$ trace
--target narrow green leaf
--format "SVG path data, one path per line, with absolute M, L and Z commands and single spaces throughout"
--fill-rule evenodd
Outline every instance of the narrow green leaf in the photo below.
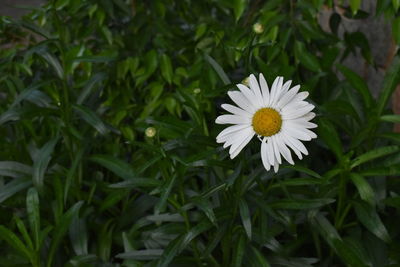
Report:
M 155 207 L 155 213 L 157 214 L 163 212 L 166 206 L 167 200 L 177 179 L 177 175 L 173 173 L 172 177 L 170 177 L 162 187 L 161 190 L 161 197 L 159 201 Z
M 162 185 L 162 181 L 160 180 L 149 178 L 139 178 L 135 177 L 137 178 L 132 178 L 129 180 L 118 183 L 112 184 L 109 185 L 110 188 L 119 189 L 126 189 L 140 187 L 156 187 Z
M 80 202 L 75 203 L 67 212 L 63 214 L 59 221 L 59 224 L 56 225 L 53 232 L 49 250 L 47 257 L 47 267 L 51 267 L 52 265 L 53 259 L 58 248 L 62 240 L 62 239 L 68 230 L 68 228 L 69 228 L 73 218 L 77 215 L 83 203 L 83 201 L 78 201 Z
M 70 226 L 69 229 L 69 239 L 70 237 L 72 247 L 76 255 L 87 255 L 88 253 L 88 233 L 86 225 L 86 220 L 83 218 L 79 218 L 78 216 L 74 216 Z
M 67 202 L 69 190 L 73 182 L 75 175 L 77 175 L 76 173 L 78 166 L 82 159 L 84 151 L 82 148 L 79 148 L 77 152 L 76 153 L 71 166 L 68 171 L 67 174 L 64 190 L 64 204 L 68 203 Z
M 126 259 L 141 260 L 152 260 L 159 259 L 163 253 L 165 251 L 162 249 L 148 249 L 144 250 L 139 250 L 122 253 L 116 255 L 116 258 Z
M 359 172 L 361 175 L 366 176 L 395 176 L 400 175 L 400 166 L 386 166 L 384 167 L 380 167 L 363 170 Z
M 29 166 L 18 162 L 12 161 L 0 161 L 0 176 L 7 176 L 15 178 L 22 176 L 31 176 L 33 171 L 32 167 Z
M 26 200 L 26 204 L 30 228 L 34 238 L 35 248 L 38 252 L 40 248 L 40 222 L 39 201 L 39 197 L 36 188 L 33 187 L 28 190 Z
M 178 254 L 196 237 L 202 233 L 206 231 L 212 227 L 212 224 L 207 221 L 202 221 L 194 227 L 189 230 L 186 234 L 182 235 L 174 240 L 175 241 L 170 242 L 164 251 L 159 261 L 158 262 L 157 267 L 165 267 L 169 266 L 169 264 L 177 254 Z
M 400 59 L 397 55 L 393 61 L 391 66 L 385 75 L 383 84 L 383 88 L 381 89 L 378 101 L 378 115 L 382 114 L 387 104 L 390 97 L 396 88 L 400 81 Z
M 295 44 L 295 53 L 296 57 L 304 67 L 314 72 L 320 72 L 321 70 L 317 57 L 308 52 L 302 42 L 296 41 Z
M 242 199 L 240 199 L 239 204 L 239 209 L 242 222 L 248 238 L 249 238 L 250 241 L 252 238 L 252 228 L 250 214 L 249 208 L 246 201 Z
M 350 83 L 353 88 L 357 90 L 362 97 L 364 103 L 367 108 L 372 106 L 372 105 L 374 101 L 371 93 L 365 81 L 357 74 L 350 69 L 340 64 L 335 65 L 345 77 L 348 82 Z
M 43 51 L 43 50 L 36 53 L 39 55 L 47 61 L 48 64 L 52 66 L 55 72 L 60 79 L 63 79 L 64 77 L 64 71 L 58 59 L 53 55 L 46 51 Z
M 69 264 L 71 264 L 73 266 L 78 266 L 76 267 L 85 266 L 91 266 L 95 265 L 96 261 L 98 261 L 98 257 L 96 255 L 92 254 L 87 254 L 89 255 L 79 255 L 74 257 L 70 259 Z M 88 265 L 89 263 L 93 263 L 89 265 Z
M 320 199 L 286 199 L 269 202 L 268 205 L 270 208 L 277 209 L 287 209 L 294 210 L 313 209 L 319 208 L 321 207 L 332 203 L 335 202 L 335 199 L 326 198 L 322 198 Z
M 24 256 L 27 258 L 25 259 L 31 259 L 32 255 L 31 256 L 31 252 L 24 244 L 13 232 L 2 225 L 0 225 L 0 239 L 2 239 L 6 241 L 9 245 L 18 251 Z
M 325 143 L 334 153 L 338 159 L 342 158 L 343 157 L 342 146 L 339 136 L 336 130 L 332 124 L 326 119 L 319 119 L 318 122 L 318 134 Z
M 6 200 L 18 192 L 32 185 L 32 179 L 27 177 L 20 177 L 22 178 L 17 178 L 13 180 L 5 185 L 1 185 L 0 188 L 0 203 L 4 202 Z
M 19 231 L 22 235 L 25 241 L 25 245 L 26 243 L 29 250 L 30 250 L 32 255 L 34 254 L 33 252 L 34 248 L 31 237 L 30 237 L 24 223 L 19 217 L 15 216 L 14 218 L 16 222 L 17 227 Z
M 16 121 L 20 119 L 20 112 L 16 110 L 11 109 L 1 114 L 0 119 L 0 126 L 5 123 L 11 121 Z
M 246 237 L 242 234 L 241 234 L 238 241 L 237 242 L 234 253 L 233 257 L 233 261 L 232 266 L 235 267 L 239 267 L 243 266 L 242 264 L 245 253 L 246 247 Z
M 398 146 L 384 146 L 386 147 L 381 147 L 370 151 L 366 153 L 359 156 L 352 161 L 351 168 L 354 168 L 364 163 L 375 159 L 378 158 L 386 156 L 396 152 L 400 150 Z
M 392 25 L 392 34 L 393 38 L 397 44 L 398 46 L 400 43 L 400 17 L 396 17 L 398 18 L 394 18 L 391 25 Z M 391 1 L 396 2 L 400 3 L 400 0 L 393 0 Z
M 135 179 L 138 177 L 137 176 L 131 165 L 123 161 L 108 155 L 94 155 L 90 157 L 90 160 L 98 164 L 99 164 L 125 180 Z
M 107 127 L 95 112 L 88 108 L 82 105 L 73 105 L 74 110 L 79 114 L 81 118 L 98 131 L 100 134 L 105 135 L 109 132 Z
M 99 84 L 100 83 L 106 78 L 106 74 L 104 73 L 96 73 L 92 78 L 87 81 L 78 98 L 76 104 L 81 105 L 83 104 L 92 91 L 95 85 Z
M 259 250 L 252 246 L 250 246 L 251 250 L 253 254 L 253 256 L 249 258 L 252 264 L 251 266 L 265 267 L 269 267 L 271 266 L 267 261 L 264 256 Z
M 162 54 L 161 57 L 160 65 L 161 69 L 161 73 L 165 80 L 170 84 L 172 83 L 173 75 L 173 71 L 171 61 L 167 54 Z
M 360 222 L 371 232 L 377 236 L 377 237 L 386 242 L 391 242 L 391 239 L 387 231 L 385 226 L 382 222 L 379 216 L 374 207 L 372 207 L 365 202 L 357 201 L 359 202 L 354 202 L 354 206 L 356 213 L 357 216 Z
M 390 122 L 396 123 L 400 123 L 400 115 L 396 115 L 392 114 L 394 115 L 384 115 L 380 117 L 380 120 Z
M 364 177 L 356 173 L 350 173 L 350 178 L 356 187 L 362 200 L 366 201 L 367 202 L 371 205 L 375 205 L 375 194 L 372 188 L 369 183 L 368 183 Z
M 353 15 L 356 15 L 359 9 L 361 4 L 361 0 L 350 0 L 350 5 L 352 12 Z
M 44 184 L 44 177 L 49 163 L 51 159 L 51 155 L 58 140 L 58 137 L 56 137 L 46 143 L 38 152 L 36 156 L 33 160 L 34 161 L 33 168 L 33 184 L 39 188 L 42 188 Z
M 222 81 L 223 81 L 224 85 L 228 85 L 232 83 L 220 65 L 210 56 L 206 54 L 204 54 L 204 56 L 207 62 L 212 66 L 214 70 L 218 75 Z
M 360 257 L 360 253 L 353 247 L 349 246 L 349 244 L 343 241 L 338 239 L 334 239 L 332 242 L 334 248 L 339 256 L 346 265 L 347 266 L 367 267 L 372 266 L 364 262 L 365 258 Z
M 236 22 L 237 21 L 239 20 L 243 13 L 246 8 L 247 1 L 245 0 L 234 0 L 233 2 L 233 6 L 235 18 Z

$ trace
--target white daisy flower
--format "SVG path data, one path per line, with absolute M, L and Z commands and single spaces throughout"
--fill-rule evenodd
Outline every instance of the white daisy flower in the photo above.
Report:
M 311 112 L 315 106 L 303 100 L 309 96 L 308 92 L 298 92 L 301 86 L 297 85 L 290 89 L 291 81 L 283 82 L 283 77 L 277 77 L 273 83 L 270 91 L 263 75 L 259 75 L 259 83 L 253 73 L 249 78 L 249 82 L 250 88 L 242 84 L 237 84 L 239 91 L 229 91 L 228 95 L 237 106 L 223 103 L 222 108 L 233 114 L 219 116 L 216 120 L 216 124 L 234 124 L 226 128 L 215 138 L 218 143 L 224 143 L 223 147 L 226 148 L 230 146 L 229 153 L 232 160 L 243 149 L 256 134 L 261 142 L 261 156 L 263 164 L 268 172 L 273 166 L 276 173 L 283 158 L 292 165 L 294 164 L 290 149 L 296 154 L 299 159 L 302 159 L 302 154 L 308 155 L 308 151 L 301 141 L 308 141 L 317 137 L 315 133 L 308 129 L 318 127 L 315 123 L 309 121 L 315 117 L 315 113 Z

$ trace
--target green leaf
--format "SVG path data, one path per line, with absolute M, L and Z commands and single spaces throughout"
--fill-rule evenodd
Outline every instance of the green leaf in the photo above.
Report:
M 357 90 L 362 97 L 364 103 L 367 108 L 372 106 L 372 104 L 374 101 L 370 91 L 365 81 L 357 74 L 348 68 L 340 64 L 335 65 L 345 77 L 348 82 L 350 83 L 353 88 Z
M 384 146 L 386 147 L 381 147 L 370 151 L 366 153 L 359 156 L 352 161 L 351 167 L 352 169 L 366 162 L 373 160 L 377 158 L 383 157 L 399 151 L 399 147 L 397 146 Z
M 242 15 L 244 11 L 246 8 L 247 0 L 234 0 L 233 3 L 233 7 L 235 16 L 235 20 L 238 21 Z
M 36 53 L 39 55 L 47 61 L 48 64 L 52 66 L 57 76 L 61 79 L 65 78 L 64 77 L 64 71 L 58 59 L 52 54 L 46 51 L 43 51 L 43 50 Z
M 381 92 L 378 99 L 378 115 L 382 114 L 387 104 L 390 97 L 396 88 L 400 81 L 400 59 L 397 55 L 393 61 L 391 66 L 387 72 L 386 73 L 384 78 L 383 87 L 380 92 Z
M 317 57 L 308 52 L 305 47 L 303 43 L 296 41 L 295 44 L 295 55 L 302 65 L 308 69 L 314 72 L 320 72 L 321 70 Z
M 321 207 L 332 203 L 335 202 L 335 199 L 326 198 L 322 198 L 320 199 L 288 199 L 273 201 L 268 203 L 269 207 L 275 209 L 287 209 L 294 210 L 313 209 L 319 208 Z
M 9 245 L 18 251 L 24 256 L 28 259 L 31 259 L 32 257 L 31 251 L 27 248 L 24 244 L 13 232 L 2 225 L 0 225 L 0 239 L 2 239 L 6 241 Z
M 165 267 L 169 266 L 169 264 L 177 254 L 178 254 L 196 237 L 200 234 L 208 230 L 208 229 L 212 227 L 212 224 L 207 221 L 202 221 L 194 227 L 190 229 L 187 233 L 179 237 L 173 241 L 169 243 L 157 264 L 158 267 Z
M 81 118 L 98 131 L 100 134 L 105 135 L 109 132 L 107 127 L 95 112 L 88 108 L 84 106 L 80 105 L 73 105 L 73 109 L 79 114 Z
M 393 19 L 392 24 L 392 34 L 393 38 L 397 44 L 400 44 L 400 17 L 396 17 L 398 18 Z M 398 0 L 392 0 L 399 3 L 400 3 L 400 1 Z
M 29 166 L 18 162 L 12 161 L 0 161 L 0 176 L 7 176 L 15 178 L 23 176 L 31 176 L 33 171 L 32 167 Z
M 236 244 L 234 253 L 233 258 L 233 262 L 232 266 L 235 267 L 239 267 L 243 266 L 242 264 L 245 253 L 246 247 L 245 248 L 246 242 L 246 238 L 242 233 L 239 237 L 239 239 Z
M 116 258 L 126 259 L 141 260 L 152 260 L 159 259 L 163 253 L 165 251 L 162 249 L 148 249 L 144 250 L 138 250 L 121 253 L 116 255 Z
M 249 208 L 246 201 L 242 199 L 240 199 L 239 204 L 239 209 L 242 222 L 248 238 L 251 240 L 252 238 L 252 228 L 250 214 Z
M 384 115 L 380 117 L 380 120 L 390 122 L 396 123 L 400 123 L 400 115 L 396 115 L 392 114 L 394 115 Z
M 356 15 L 359 9 L 361 4 L 361 0 L 350 0 L 350 5 L 352 12 L 353 15 Z
M 99 164 L 125 180 L 128 180 L 137 178 L 137 176 L 135 172 L 129 164 L 125 162 L 111 156 L 107 155 L 94 155 L 89 158 L 90 160 Z
M 155 207 L 155 213 L 157 214 L 163 212 L 166 206 L 167 200 L 168 199 L 176 180 L 177 180 L 177 175 L 173 173 L 172 177 L 168 177 L 168 179 L 165 183 L 161 188 L 161 197 L 159 201 Z
M 387 231 L 385 226 L 382 222 L 380 218 L 375 209 L 366 203 L 367 202 L 357 201 L 359 202 L 354 202 L 354 206 L 356 213 L 357 216 L 359 220 L 365 227 L 379 238 L 384 241 L 390 243 L 391 239 Z
M 249 258 L 252 264 L 251 266 L 265 267 L 269 267 L 271 266 L 267 261 L 264 256 L 259 250 L 252 246 L 250 246 L 253 256 Z
M 336 156 L 340 160 L 343 156 L 342 145 L 338 134 L 336 130 L 332 124 L 326 119 L 319 119 L 318 122 L 318 134 L 325 143 L 332 151 Z
M 97 73 L 87 81 L 78 98 L 76 102 L 76 104 L 81 105 L 83 104 L 92 91 L 95 85 L 101 83 L 106 78 L 106 74 L 104 73 Z
M 164 54 L 162 55 L 161 56 L 161 60 L 160 65 L 161 69 L 161 73 L 165 80 L 170 84 L 172 83 L 173 75 L 173 71 L 171 61 L 168 55 Z
M 232 83 L 220 65 L 210 56 L 206 54 L 204 54 L 204 56 L 207 62 L 211 65 L 222 81 L 223 81 L 224 85 L 228 85 Z
M 52 265 L 53 259 L 58 248 L 71 223 L 73 218 L 77 215 L 83 203 L 83 201 L 78 201 L 80 202 L 75 203 L 67 212 L 62 215 L 59 221 L 59 222 L 55 227 L 53 232 L 49 250 L 47 257 L 47 267 L 51 267 Z
M 88 233 L 86 225 L 86 220 L 83 218 L 79 218 L 76 215 L 73 219 L 69 228 L 69 237 L 71 241 L 71 244 L 75 253 L 78 255 L 87 255 L 88 253 Z
M 31 231 L 33 234 L 35 246 L 35 248 L 38 252 L 40 248 L 40 222 L 39 201 L 39 197 L 36 188 L 33 187 L 28 190 L 26 200 L 27 213 Z
M 363 200 L 370 204 L 370 205 L 374 205 L 375 203 L 375 194 L 372 188 L 369 183 L 368 183 L 364 177 L 356 173 L 350 173 L 350 178 L 356 187 L 362 200 Z
M 32 185 L 32 181 L 30 177 L 25 177 L 23 178 L 17 178 L 13 180 L 5 185 L 1 185 L 0 188 L 0 203 L 4 202 L 6 200 L 18 192 Z
M 44 177 L 49 163 L 51 159 L 51 155 L 58 140 L 58 137 L 56 137 L 46 143 L 38 152 L 33 160 L 34 161 L 33 168 L 33 181 L 34 185 L 38 187 L 40 189 L 43 187 L 44 183 Z
M 366 176 L 395 176 L 400 175 L 400 166 L 386 166 L 384 167 L 379 167 L 363 170 L 359 172 L 361 175 Z

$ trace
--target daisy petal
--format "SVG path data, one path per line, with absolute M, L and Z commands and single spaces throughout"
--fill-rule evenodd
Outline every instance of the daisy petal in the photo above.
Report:
M 277 135 L 275 139 L 276 139 L 277 145 L 279 149 L 280 152 L 287 162 L 288 162 L 292 165 L 294 165 L 294 163 L 291 154 L 290 150 L 288 149 L 286 145 L 283 141 L 283 136 L 281 135 Z
M 291 89 L 278 101 L 277 106 L 278 108 L 282 108 L 294 98 L 300 88 L 299 84 Z
M 244 110 L 253 110 L 252 106 L 244 95 L 239 91 L 228 91 L 228 95 L 236 105 L 237 105 Z
M 233 135 L 239 131 L 240 131 L 251 126 L 244 124 L 238 124 L 240 125 L 236 125 L 230 126 L 226 128 L 222 131 L 220 133 L 216 138 L 216 140 L 218 143 L 222 143 L 226 141 L 227 141 L 227 139 L 232 137 L 232 135 Z
M 252 113 L 251 115 L 249 112 L 232 105 L 228 104 L 222 104 L 221 107 L 227 111 L 232 113 L 232 114 L 241 116 L 246 117 L 252 117 Z
M 277 143 L 276 139 L 276 135 L 273 136 L 271 136 L 272 142 L 272 143 L 274 150 L 275 158 L 280 165 L 282 163 L 279 149 Z
M 263 74 L 260 73 L 259 77 L 259 81 L 261 88 L 261 90 L 263 98 L 264 105 L 268 105 L 269 104 L 270 94 L 268 85 L 263 75 Z
M 253 106 L 257 109 L 261 107 L 261 105 L 259 105 L 257 98 L 253 92 L 246 86 L 242 84 L 238 84 L 236 85 L 242 93 L 248 100 L 251 104 Z
M 218 124 L 250 124 L 251 120 L 250 118 L 236 115 L 220 115 L 222 116 L 218 116 L 215 122 Z
M 266 138 L 264 138 L 261 145 L 261 155 L 262 161 L 264 168 L 268 171 L 270 170 L 271 166 L 269 163 L 268 156 L 267 147 Z
M 267 158 L 270 165 L 274 165 L 275 160 L 274 149 L 273 147 L 271 138 L 267 138 L 266 148 L 267 154 Z
M 258 106 L 260 107 L 264 106 L 263 99 L 259 85 L 256 78 L 252 73 L 249 78 L 250 89 L 252 90 L 256 98 Z
M 282 110 L 282 119 L 285 120 L 289 120 L 298 118 L 303 116 L 315 108 L 315 106 L 309 104 L 296 110 Z
M 271 90 L 269 102 L 269 106 L 274 107 L 274 103 L 278 102 L 277 101 L 276 96 L 280 90 L 282 86 L 282 82 L 281 77 L 278 76 L 274 81 Z
M 229 151 L 231 160 L 232 159 L 235 158 L 241 151 L 250 141 L 254 135 L 255 134 L 253 130 L 246 132 L 247 136 L 243 139 L 242 139 L 240 143 L 238 142 L 232 145 Z

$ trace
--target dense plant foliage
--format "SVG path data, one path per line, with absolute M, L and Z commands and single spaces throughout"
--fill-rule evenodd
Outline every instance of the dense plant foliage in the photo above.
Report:
M 0 150 L 0 253 L 2 266 L 164 266 L 393 266 L 400 263 L 400 243 L 398 223 L 400 219 L 400 155 L 399 150 L 400 134 L 392 132 L 393 122 L 400 122 L 399 116 L 393 115 L 388 105 L 390 97 L 399 81 L 400 63 L 397 54 L 386 74 L 378 98 L 373 97 L 365 81 L 341 62 L 351 53 L 360 53 L 368 64 L 375 64 L 365 37 L 361 32 L 346 32 L 340 21 L 382 16 L 393 25 L 394 40 L 400 41 L 399 1 L 378 0 L 376 15 L 359 10 L 360 1 L 349 1 L 349 5 L 335 6 L 332 1 L 169 0 L 140 1 L 110 0 L 53 0 L 16 22 L 3 16 L 0 23 Z M 228 101 L 226 93 L 252 73 L 263 73 L 270 84 L 278 74 L 302 86 L 317 107 L 318 140 L 307 143 L 310 155 L 293 165 L 283 165 L 277 174 L 264 170 L 260 158 L 260 142 L 254 139 L 234 161 L 214 139 L 223 128 L 213 122 L 222 112 L 220 104 Z M 332 9 L 329 32 L 323 31 L 318 20 L 322 9 Z

